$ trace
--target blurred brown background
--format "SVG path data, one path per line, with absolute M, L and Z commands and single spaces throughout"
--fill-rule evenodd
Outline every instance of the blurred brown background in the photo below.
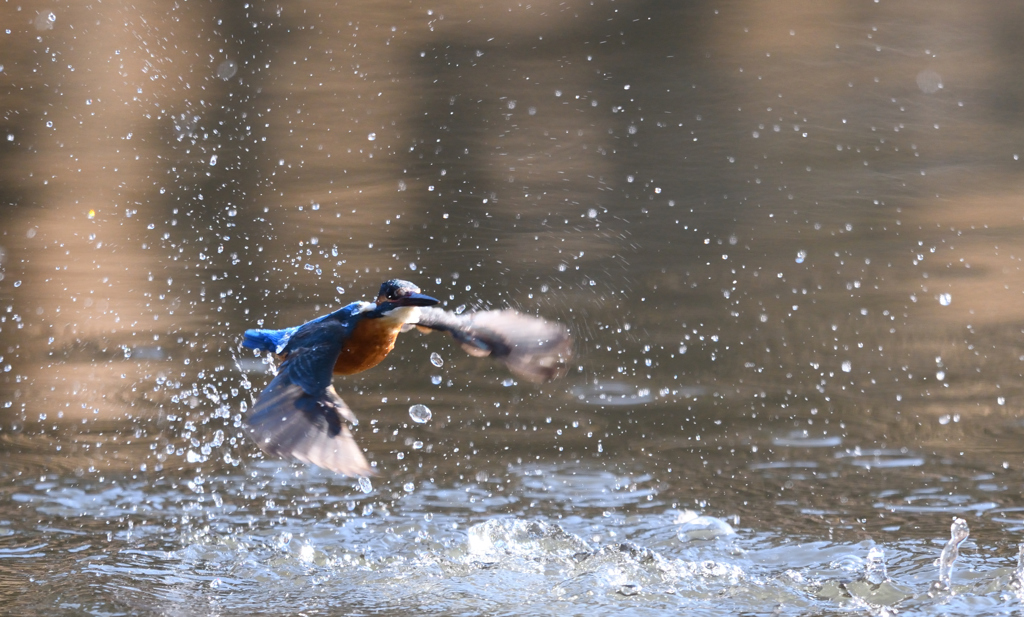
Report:
M 484 3 L 47 3 L 1 5 L 0 142 L 2 400 L 10 422 L 158 417 L 221 371 L 234 372 L 239 332 L 255 324 L 286 326 L 372 293 L 383 279 L 401 275 L 454 305 L 511 305 L 569 322 L 579 337 L 579 364 L 559 392 L 598 397 L 609 382 L 628 400 L 666 403 L 670 418 L 694 393 L 729 393 L 738 421 L 769 401 L 794 422 L 821 408 L 856 423 L 868 409 L 896 415 L 867 423 L 867 440 L 924 439 L 899 413 L 949 415 L 943 401 L 964 403 L 964 412 L 1013 418 L 1020 406 L 1021 202 L 1023 11 L 1013 3 L 601 2 Z M 423 386 L 424 344 L 410 343 L 391 368 L 353 382 L 354 397 Z M 704 412 L 689 407 L 699 425 L 724 412 L 715 404 Z M 452 358 L 459 370 L 482 371 L 467 360 Z M 237 410 L 238 391 L 221 396 Z

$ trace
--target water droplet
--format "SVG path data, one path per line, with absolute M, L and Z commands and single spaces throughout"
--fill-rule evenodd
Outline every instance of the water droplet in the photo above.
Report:
M 408 482 L 403 485 L 403 489 L 407 492 L 412 492 L 415 490 L 415 486 L 412 482 Z
M 970 530 L 965 520 L 955 517 L 951 527 L 951 537 L 943 549 L 939 559 L 939 588 L 948 590 L 950 587 L 953 568 L 954 564 L 958 557 L 958 550 L 961 543 L 969 537 Z
M 926 69 L 918 73 L 915 80 L 920 90 L 927 94 L 932 94 L 943 88 L 943 84 L 941 75 L 935 71 L 930 69 Z
M 945 306 L 950 306 L 952 299 L 951 293 L 944 293 L 940 294 L 938 298 L 940 305 Z
M 365 494 L 369 494 L 373 489 L 371 481 L 366 477 L 360 477 L 358 481 L 359 487 L 361 491 Z
M 368 138 L 369 141 L 375 141 L 376 137 L 376 134 L 374 133 L 369 133 Z
M 56 15 L 52 12 L 47 11 L 45 12 L 38 12 L 34 21 L 34 25 L 38 31 L 52 30 L 54 26 L 53 25 L 56 20 Z
M 409 415 L 414 422 L 422 424 L 430 421 L 432 414 L 431 410 L 427 406 L 420 404 L 410 406 L 409 411 Z
M 288 546 L 293 538 L 293 534 L 289 532 L 284 532 L 272 539 L 272 545 L 279 550 L 285 550 Z M 274 503 L 273 500 L 268 500 L 268 507 L 274 507 Z
M 437 352 L 433 352 L 430 356 L 430 363 L 436 367 L 443 367 L 444 362 L 442 357 Z
M 431 383 L 434 385 L 440 385 L 442 381 L 442 377 L 439 375 L 434 375 L 430 377 Z
M 807 252 L 804 250 L 799 250 L 797 253 L 796 259 L 796 263 L 800 264 L 804 262 L 807 256 Z
M 843 361 L 842 365 L 841 366 L 842 371 L 847 373 L 851 372 L 852 368 L 852 364 L 851 361 L 846 360 L 848 361 Z
M 884 550 L 877 546 L 873 546 L 868 552 L 866 560 L 865 579 L 869 582 L 876 585 L 883 583 L 889 578 L 886 570 Z
M 231 60 L 225 60 L 218 65 L 216 72 L 218 77 L 224 80 L 228 80 L 236 74 L 238 69 L 238 64 Z

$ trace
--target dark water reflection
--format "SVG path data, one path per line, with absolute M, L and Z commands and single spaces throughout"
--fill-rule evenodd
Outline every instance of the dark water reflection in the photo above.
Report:
M 200 613 L 421 611 L 434 613 L 677 612 L 908 610 L 1017 611 L 1019 587 L 1011 581 L 1022 527 L 1022 295 L 1020 11 L 1008 4 L 958 5 L 583 2 L 473 5 L 454 2 L 430 7 L 296 4 L 3 7 L 0 134 L 0 457 L 1 593 L 14 613 L 51 605 L 72 614 Z M 371 292 L 394 275 L 414 280 L 450 307 L 510 306 L 567 322 L 578 336 L 577 359 L 567 379 L 537 389 L 462 353 L 441 338 L 407 334 L 385 366 L 337 385 L 362 420 L 357 436 L 382 474 L 365 495 L 353 481 L 261 458 L 239 434 L 239 415 L 266 381 L 266 366 L 237 346 L 244 328 L 298 323 Z M 970 522 L 957 599 L 926 593 L 953 515 Z M 860 590 L 872 547 L 884 547 L 890 585 Z M 739 532 L 692 540 L 685 530 L 691 509 Z M 432 422 L 416 425 L 407 412 L 414 403 L 432 408 Z

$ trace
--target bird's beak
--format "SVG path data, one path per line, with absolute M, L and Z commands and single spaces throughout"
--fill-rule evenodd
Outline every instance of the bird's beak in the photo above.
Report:
M 395 301 L 398 306 L 431 306 L 439 304 L 439 300 L 421 293 L 412 293 Z

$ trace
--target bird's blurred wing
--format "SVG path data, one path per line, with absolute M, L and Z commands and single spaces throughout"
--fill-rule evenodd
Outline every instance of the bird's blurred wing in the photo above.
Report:
M 303 347 L 290 351 L 286 361 L 281 365 L 280 372 L 289 371 L 292 382 L 300 386 L 306 393 L 313 394 L 321 391 L 332 384 L 333 368 L 340 354 L 341 344 L 337 339 L 331 338 L 308 347 Z
M 338 395 L 331 382 L 331 371 L 338 352 L 329 345 L 295 350 L 282 365 L 277 375 L 263 391 L 246 419 L 246 430 L 263 451 L 276 456 L 292 458 L 349 476 L 370 476 L 374 474 L 363 453 L 356 443 L 346 423 L 357 423 L 355 415 Z
M 416 325 L 422 329 L 436 330 L 449 332 L 469 354 L 476 356 L 492 356 L 503 361 L 515 375 L 537 382 L 549 381 L 564 374 L 572 354 L 572 340 L 567 328 L 562 324 L 527 315 L 511 310 L 493 310 L 458 315 L 438 308 L 425 307 L 419 309 L 419 318 Z

